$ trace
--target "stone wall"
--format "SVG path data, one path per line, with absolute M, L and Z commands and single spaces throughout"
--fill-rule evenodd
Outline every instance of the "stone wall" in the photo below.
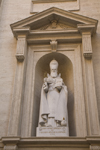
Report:
M 92 36 L 92 40 L 93 54 L 93 61 L 94 73 L 95 83 L 96 89 L 97 101 L 98 104 L 99 118 L 100 121 L 100 80 L 99 82 L 100 76 L 100 66 L 99 68 L 100 62 L 100 8 L 99 10 L 100 6 L 100 1 L 96 0 L 80 0 L 80 10 L 78 11 L 72 11 L 75 13 L 90 17 L 91 18 L 97 19 L 98 21 L 97 32 L 93 38 Z

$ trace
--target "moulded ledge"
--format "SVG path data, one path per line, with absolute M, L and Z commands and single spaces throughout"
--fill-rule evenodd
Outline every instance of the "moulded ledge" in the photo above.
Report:
M 67 2 L 78 1 L 76 0 L 32 0 L 33 3 L 45 3 L 58 2 Z
M 67 148 L 71 150 L 79 149 L 84 150 L 99 150 L 100 148 L 100 136 L 93 137 L 91 136 L 89 137 L 28 137 L 24 138 L 23 136 L 23 138 L 19 137 L 5 137 L 1 138 L 0 143 L 0 147 L 2 150 L 5 146 L 5 150 L 16 150 L 20 149 L 19 150 L 27 149 L 25 150 L 29 149 L 29 150 L 33 149 L 33 150 L 37 148 L 38 149 L 43 150 L 45 148 L 49 148 L 49 150 L 52 150 L 54 148 L 58 148 L 59 146 L 59 150 L 62 150 L 62 148 Z M 17 149 L 16 148 L 17 145 Z
M 60 144 L 64 146 L 68 146 L 72 147 L 73 145 L 78 144 L 75 146 L 80 146 L 78 147 L 82 146 L 81 144 L 85 145 L 83 146 L 88 146 L 92 144 L 96 144 L 96 145 L 100 144 L 100 136 L 94 136 L 78 137 L 70 137 L 72 136 L 68 137 L 20 137 L 14 136 L 16 137 L 12 136 L 14 137 L 6 136 L 8 137 L 2 137 L 1 139 L 1 143 L 7 144 L 8 143 L 12 143 L 10 142 L 15 143 L 13 142 L 20 144 L 18 145 L 29 144 L 33 144 L 34 147 L 34 143 L 35 144 L 39 146 L 39 144 L 42 145 L 40 144 L 45 144 L 50 145 L 51 143 L 55 145 L 56 146 Z

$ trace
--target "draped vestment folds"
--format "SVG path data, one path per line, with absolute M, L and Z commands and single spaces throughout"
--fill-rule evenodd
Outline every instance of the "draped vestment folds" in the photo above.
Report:
M 42 86 L 41 95 L 40 108 L 39 123 L 40 125 L 44 125 L 47 121 L 48 123 L 48 120 L 50 117 L 55 119 L 55 121 L 62 121 L 64 119 L 66 122 L 68 127 L 68 116 L 67 107 L 68 93 L 67 88 L 63 83 L 61 91 L 59 92 L 55 86 L 55 82 L 50 84 L 49 84 L 48 88 L 48 92 L 46 93 L 43 88 Z

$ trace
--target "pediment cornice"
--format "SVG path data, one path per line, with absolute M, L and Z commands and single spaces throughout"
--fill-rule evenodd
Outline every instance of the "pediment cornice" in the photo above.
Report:
M 79 34 L 82 31 L 86 30 L 91 30 L 91 32 L 92 34 L 96 32 L 97 25 L 98 21 L 94 19 L 70 12 L 71 11 L 67 11 L 53 7 L 51 8 L 46 10 L 42 12 L 36 14 L 24 19 L 19 21 L 12 24 L 11 23 L 11 28 L 13 32 L 16 39 L 19 34 L 25 34 L 29 35 L 32 34 L 33 30 L 36 34 L 36 32 L 39 32 L 39 34 L 48 33 L 48 34 L 52 32 L 55 33 L 57 32 L 57 30 L 60 34 L 61 30 L 60 32 L 61 29 L 58 31 L 58 29 L 55 29 L 50 32 L 50 31 L 45 30 L 45 27 L 48 26 L 49 23 L 50 25 L 53 20 L 56 20 L 59 25 L 62 24 L 64 26 L 64 30 L 62 26 L 62 31 L 65 30 L 68 34 L 69 30 L 72 34 L 76 29 Z M 40 30 L 44 28 L 43 32 Z

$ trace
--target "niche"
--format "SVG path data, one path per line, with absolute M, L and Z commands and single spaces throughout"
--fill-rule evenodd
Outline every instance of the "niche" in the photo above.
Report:
M 46 73 L 50 73 L 49 66 L 49 64 L 52 59 L 56 59 L 58 61 L 59 65 L 58 69 L 58 73 L 61 73 L 61 77 L 63 78 L 64 82 L 67 86 L 68 90 L 68 111 L 69 127 L 69 135 L 72 136 L 76 136 L 75 127 L 74 106 L 74 93 L 73 76 L 73 68 L 72 63 L 68 57 L 60 53 L 56 53 L 52 52 L 54 53 L 47 54 L 40 58 L 37 63 L 35 69 L 35 78 L 34 91 L 34 95 L 33 116 L 33 131 L 32 136 L 36 136 L 36 128 L 38 125 L 39 114 L 40 102 L 41 90 L 43 82 L 44 76 L 45 78 Z

